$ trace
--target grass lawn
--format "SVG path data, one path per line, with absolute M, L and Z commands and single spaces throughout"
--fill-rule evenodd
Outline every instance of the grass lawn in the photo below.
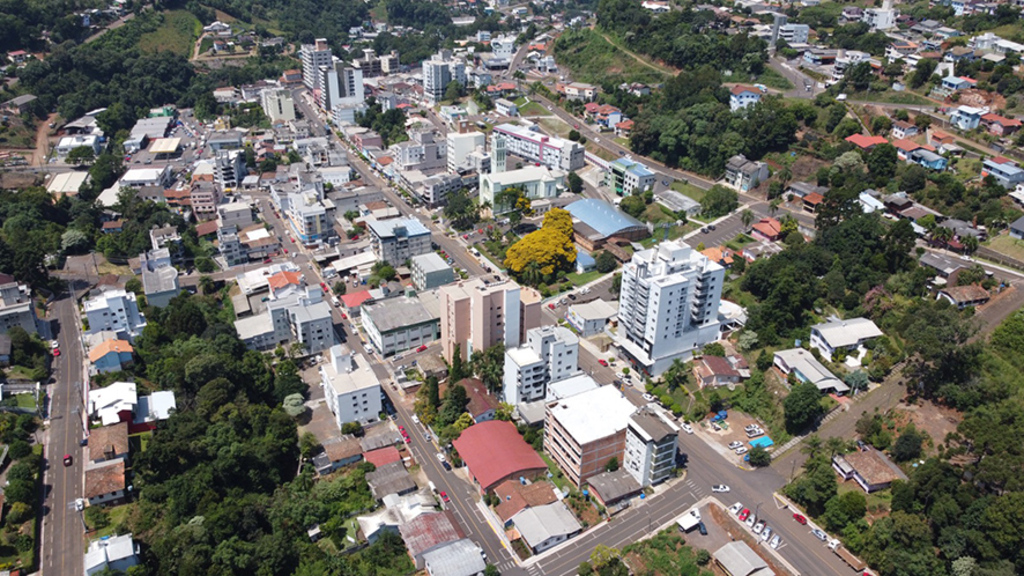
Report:
M 380 2 L 370 10 L 370 13 L 373 17 L 374 21 L 387 22 L 387 13 L 386 6 L 384 2 Z
M 213 46 L 214 42 L 214 38 L 210 37 L 205 37 L 201 42 L 199 52 L 200 55 L 208 53 Z
M 6 126 L 0 126 L 0 148 L 11 149 L 29 149 L 34 148 L 35 142 L 35 127 L 30 124 L 26 124 L 20 117 L 11 117 Z
M 566 275 L 566 277 L 574 286 L 578 287 L 582 286 L 599 278 L 604 275 L 600 272 L 595 270 L 581 274 L 573 272 Z
M 549 132 L 556 136 L 563 138 L 567 138 L 571 129 L 571 127 L 560 119 L 554 118 L 542 118 L 537 121 L 545 131 Z
M 17 406 L 20 408 L 35 410 L 37 409 L 37 405 L 34 394 L 29 393 L 25 394 L 16 394 Z
M 705 191 L 687 182 L 677 180 L 672 183 L 670 187 L 671 189 L 681 193 L 690 198 L 698 202 L 699 202 L 704 198 Z
M 982 162 L 978 159 L 962 157 L 964 158 L 955 158 L 951 164 L 950 168 L 955 170 L 955 177 L 960 181 L 965 183 L 980 176 L 982 168 Z
M 601 158 L 608 161 L 616 160 L 617 155 L 602 147 L 598 143 L 588 140 L 585 146 L 587 150 Z
M 513 100 L 513 102 L 517 107 L 521 108 L 526 105 L 528 101 L 526 96 L 520 96 L 520 97 Z
M 989 241 L 986 245 L 993 250 L 1012 258 L 1024 261 L 1024 241 L 1013 238 L 1006 234 L 1000 234 Z
M 614 142 L 628 150 L 631 150 L 630 145 L 630 141 L 628 138 L 620 137 L 614 137 Z
M 547 465 L 552 476 L 549 480 L 554 483 L 559 490 L 563 490 L 568 486 L 568 482 L 561 471 L 551 458 L 545 452 L 538 452 L 538 453 Z
M 773 69 L 766 67 L 764 73 L 757 77 L 756 83 L 764 84 L 767 87 L 785 91 L 793 89 L 794 85 L 789 80 Z
M 152 53 L 163 51 L 170 51 L 185 57 L 190 57 L 194 41 L 201 32 L 202 26 L 198 19 L 187 10 L 172 10 L 164 13 L 164 22 L 157 30 L 144 34 L 139 41 L 140 51 Z
M 519 111 L 522 116 L 551 116 L 551 112 L 549 111 L 541 105 L 535 102 L 530 102 L 519 107 Z
M 740 234 L 730 241 L 725 243 L 726 246 L 736 252 L 740 252 L 746 246 L 754 242 L 754 239 L 750 237 L 745 234 Z
M 127 518 L 134 504 L 123 505 L 105 509 L 108 522 L 106 526 L 89 534 L 89 539 L 97 539 L 117 534 L 119 528 L 123 529 L 126 524 Z M 94 527 L 87 521 L 88 525 L 91 531 Z
M 887 512 L 890 510 L 892 495 L 890 491 L 886 489 L 866 495 L 867 507 L 869 511 L 874 513 Z M 849 481 L 839 483 L 837 489 L 838 494 L 841 495 L 847 492 L 853 492 L 864 493 L 855 482 Z
M 855 101 L 861 101 L 885 103 L 926 106 L 935 105 L 935 103 L 919 95 L 907 92 L 899 92 L 888 90 L 884 92 L 862 92 L 849 95 L 849 99 Z

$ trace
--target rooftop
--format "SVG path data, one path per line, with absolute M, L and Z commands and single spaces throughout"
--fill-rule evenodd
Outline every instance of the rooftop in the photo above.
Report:
M 423 558 L 430 574 L 438 576 L 475 576 L 484 572 L 486 564 L 483 559 L 482 550 L 477 544 L 470 540 L 463 538 L 424 554 Z
M 631 415 L 635 410 L 635 406 L 618 390 L 611 386 L 604 386 L 561 399 L 548 404 L 547 410 L 573 438 L 578 444 L 583 445 L 615 434 L 625 429 Z
M 118 353 L 133 353 L 133 349 L 130 343 L 126 341 L 114 339 L 115 340 L 107 340 L 92 348 L 89 352 L 89 361 L 93 364 L 111 352 Z
M 864 340 L 881 336 L 883 332 L 870 320 L 865 318 L 853 318 L 844 320 L 837 320 L 812 326 L 812 332 L 817 331 L 821 336 L 831 347 L 836 348 L 854 346 Z
M 85 498 L 96 498 L 116 492 L 125 490 L 126 485 L 125 474 L 125 458 L 116 459 L 87 465 L 85 472 Z
M 907 479 L 906 475 L 882 453 L 873 449 L 863 451 L 857 451 L 838 457 L 843 459 L 864 479 L 866 483 L 872 485 L 889 483 L 897 479 Z
M 713 557 L 725 570 L 731 576 L 774 576 L 774 572 L 769 568 L 767 563 L 748 545 L 742 541 L 733 541 L 721 547 L 713 553 Z
M 792 371 L 797 371 L 808 381 L 814 384 L 821 390 L 832 388 L 839 392 L 849 391 L 849 387 L 826 368 L 809 352 L 800 347 L 791 349 L 776 351 L 775 356 L 781 358 Z
M 366 302 L 362 304 L 361 312 L 364 318 L 372 322 L 379 332 L 384 333 L 436 320 L 416 297 L 402 296 L 395 298 L 390 298 L 386 300 Z
M 566 206 L 566 210 L 570 212 L 574 220 L 578 220 L 589 226 L 606 238 L 627 230 L 640 227 L 647 229 L 645 225 L 638 220 L 622 212 L 610 204 L 600 200 L 587 198 L 579 200 Z
M 393 446 L 388 446 L 362 453 L 364 460 L 373 464 L 379 468 L 387 464 L 401 461 L 401 457 L 397 449 Z
M 390 494 L 402 494 L 413 491 L 418 487 L 406 469 L 401 461 L 393 461 L 379 466 L 372 472 L 367 473 L 365 478 L 375 498 L 379 500 Z
M 500 502 L 495 508 L 495 512 L 502 520 L 507 522 L 511 517 L 527 507 L 549 504 L 557 501 L 554 485 L 546 481 L 540 481 L 527 484 L 522 484 L 519 480 L 509 479 L 495 486 L 494 491 Z
M 618 311 L 617 306 L 601 299 L 597 299 L 592 301 L 580 304 L 574 304 L 570 305 L 570 309 L 576 314 L 585 320 L 607 319 L 616 315 Z
M 325 354 L 327 361 L 320 365 L 321 380 L 327 380 L 335 394 L 344 394 L 380 386 L 380 382 L 371 368 L 368 360 L 364 355 L 352 352 L 345 344 L 335 344 Z
M 605 472 L 589 477 L 586 481 L 592 491 L 596 493 L 605 504 L 616 502 L 631 495 L 639 493 L 642 487 L 624 467 L 612 472 Z
M 958 304 L 966 304 L 983 301 L 990 298 L 989 292 L 980 286 L 972 283 L 971 285 L 959 286 L 944 288 L 941 292 L 949 296 L 952 300 Z
M 513 424 L 505 421 L 492 420 L 476 424 L 468 428 L 454 441 L 453 445 L 468 467 L 470 472 L 484 490 L 488 490 L 503 479 L 529 471 L 547 469 L 546 465 L 540 457 L 522 438 Z
M 550 169 L 544 166 L 537 166 L 530 164 L 517 169 L 497 173 L 487 174 L 487 178 L 491 183 L 504 187 L 519 185 L 525 182 L 553 180 L 564 176 L 564 172 Z
M 573 514 L 560 502 L 528 508 L 516 514 L 512 519 L 518 531 L 523 538 L 531 547 L 542 543 L 549 538 L 574 534 L 581 530 L 581 526 Z
M 399 526 L 399 531 L 411 556 L 415 558 L 443 544 L 464 538 L 466 534 L 461 530 L 450 510 L 439 513 L 431 514 L 424 514 L 405 524 Z
M 438 271 L 449 270 L 450 268 L 442 257 L 434 252 L 414 256 L 410 259 L 412 267 L 418 268 L 425 273 Z
M 423 235 L 429 235 L 430 231 L 417 219 L 411 218 L 406 219 L 370 220 L 367 223 L 373 234 L 381 238 L 403 237 Z
M 117 455 L 122 454 L 127 454 L 129 450 L 128 435 L 128 426 L 126 422 L 119 423 L 94 429 L 90 431 L 88 447 L 90 460 L 96 461 L 107 459 L 109 454 Z

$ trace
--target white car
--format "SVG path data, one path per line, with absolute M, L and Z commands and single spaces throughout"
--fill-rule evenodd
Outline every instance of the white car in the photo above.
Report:
M 412 417 L 413 422 L 417 424 L 421 423 L 417 415 L 413 414 Z
M 771 548 L 777 550 L 781 542 L 781 537 L 777 534 L 771 539 L 770 544 Z
M 438 452 L 436 455 L 437 458 L 439 462 L 443 463 L 446 461 L 445 457 L 442 453 Z
M 691 425 L 687 423 L 683 423 L 681 427 L 688 434 L 692 434 L 695 432 L 694 431 Z
M 772 529 L 768 526 L 765 526 L 761 533 L 761 538 L 766 541 L 770 538 L 772 533 Z
M 54 340 L 50 342 L 51 350 L 57 349 L 59 346 L 59 342 L 56 340 Z
M 644 393 L 643 395 L 643 399 L 648 402 L 654 402 L 656 398 L 652 395 L 648 393 Z
M 751 513 L 746 520 L 745 523 L 747 527 L 753 527 L 754 525 L 757 521 L 755 514 Z
M 739 448 L 743 446 L 743 443 L 738 441 L 732 441 L 728 446 L 728 448 L 734 450 Z
M 712 493 L 726 493 L 730 492 L 730 487 L 726 485 L 712 485 Z
M 742 503 L 738 502 L 737 502 L 728 509 L 729 512 L 733 514 L 738 515 L 742 509 Z
M 749 450 L 745 447 L 742 447 L 735 450 L 735 454 L 740 455 L 746 454 Z
M 760 534 L 766 525 L 766 522 L 763 520 L 760 521 L 754 525 L 753 530 L 754 534 Z
M 74 506 L 76 511 L 82 511 L 84 508 L 84 500 L 81 498 L 79 498 L 74 501 Z

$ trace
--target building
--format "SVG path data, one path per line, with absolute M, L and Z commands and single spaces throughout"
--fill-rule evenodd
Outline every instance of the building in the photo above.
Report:
M 732 157 L 726 164 L 726 171 L 724 179 L 727 185 L 742 192 L 755 188 L 769 177 L 769 171 L 766 163 L 747 160 L 746 157 L 741 154 Z
M 519 115 L 518 108 L 513 102 L 503 98 L 499 98 L 494 101 L 495 109 L 498 114 L 508 117 L 515 117 Z
M 425 568 L 429 576 L 477 576 L 483 574 L 486 567 L 483 550 L 475 543 L 468 539 L 462 539 L 450 543 L 440 548 L 428 552 L 423 555 Z
M 486 494 L 502 482 L 509 479 L 517 480 L 521 477 L 531 479 L 546 475 L 548 471 L 547 465 L 533 449 L 523 439 L 512 422 L 496 420 L 490 420 L 469 426 L 452 444 L 455 449 L 466 464 L 471 477 L 475 480 L 481 492 Z
M 265 114 L 270 119 L 272 123 L 282 123 L 294 121 L 296 118 L 294 102 L 291 91 L 287 89 L 266 89 L 262 91 L 261 96 L 262 107 Z
M 977 306 L 987 303 L 991 297 L 988 291 L 976 284 L 948 287 L 939 291 L 937 295 L 937 300 L 945 300 L 960 309 Z
M 730 108 L 733 113 L 754 105 L 760 101 L 762 93 L 759 89 L 744 85 L 736 85 L 730 89 Z
M 1022 125 L 1021 121 L 1014 118 L 1008 118 L 992 113 L 988 113 L 981 116 L 981 123 L 993 134 L 999 136 L 1007 136 L 1011 135 L 1020 129 Z
M 91 506 L 117 505 L 126 501 L 126 462 L 124 457 L 115 459 L 98 462 L 90 462 L 85 465 L 84 484 L 85 488 L 83 496 Z
M 410 131 L 409 140 L 392 145 L 388 150 L 394 161 L 394 169 L 401 171 L 421 170 L 426 171 L 445 167 L 447 163 L 446 140 L 437 140 L 435 132 L 428 130 Z
M 547 394 L 547 384 L 563 380 L 579 372 L 578 363 L 579 338 L 568 329 L 560 326 L 547 325 L 527 330 L 527 341 L 522 346 L 505 349 L 503 390 L 504 402 L 514 406 L 524 402 L 532 402 L 544 399 Z
M 135 294 L 124 290 L 109 290 L 83 302 L 83 306 L 89 327 L 86 333 L 91 334 L 106 330 L 115 332 L 121 338 L 131 341 L 140 334 L 146 323 L 144 316 L 139 312 Z
M 77 148 L 87 148 L 92 151 L 93 156 L 97 156 L 102 152 L 101 136 L 92 134 L 84 135 L 76 135 L 61 137 L 55 148 L 58 157 L 63 158 L 67 157 L 71 151 Z
M 113 339 L 105 341 L 99 345 L 92 348 L 89 352 L 88 356 L 91 367 L 90 371 L 95 370 L 96 373 L 104 373 L 121 371 L 125 365 L 130 364 L 132 360 L 133 349 L 130 343 L 123 340 Z
M 643 487 L 659 483 L 671 477 L 675 467 L 679 428 L 662 410 L 645 407 L 637 411 L 630 416 L 627 426 L 623 467 Z
M 719 331 L 718 311 L 724 274 L 723 268 L 680 241 L 662 242 L 658 247 L 634 253 L 631 260 L 623 267 L 617 344 L 635 363 L 637 368 L 653 376 L 659 375 L 669 367 L 674 359 L 686 359 L 705 345 L 717 340 Z
M 313 457 L 313 463 L 317 471 L 321 476 L 329 474 L 343 467 L 357 462 L 362 459 L 362 450 L 358 439 L 349 435 L 329 438 L 322 442 L 323 451 Z
M 627 157 L 621 157 L 616 159 L 609 164 L 608 173 L 611 185 L 619 196 L 627 196 L 639 191 L 652 190 L 657 180 L 656 174 L 646 166 Z
M 979 127 L 981 123 L 981 118 L 988 112 L 987 109 L 978 108 L 967 106 L 959 106 L 950 116 L 949 122 L 951 126 L 966 131 Z
M 593 252 L 607 245 L 616 245 L 620 243 L 638 241 L 650 236 L 650 231 L 644 223 L 623 212 L 613 205 L 599 199 L 585 198 L 569 204 L 564 208 L 573 216 L 574 241 L 588 251 Z
M 501 124 L 493 127 L 492 138 L 492 155 L 495 149 L 494 140 L 504 140 L 505 149 L 509 154 L 513 154 L 531 162 L 539 163 L 552 169 L 567 171 L 573 171 L 583 168 L 585 164 L 585 148 L 578 143 L 551 136 L 547 136 L 529 128 L 511 124 Z
M 832 459 L 833 468 L 843 480 L 853 479 L 866 493 L 870 493 L 888 488 L 895 479 L 907 481 L 907 476 L 882 453 L 872 448 L 862 451 L 856 451 L 845 455 L 839 454 L 834 455 Z
M 525 196 L 531 200 L 537 200 L 555 198 L 565 186 L 565 174 L 559 170 L 553 170 L 543 166 L 528 165 L 517 170 L 494 172 L 479 175 L 480 203 L 490 203 L 495 214 L 502 214 L 513 207 L 507 206 L 495 206 L 495 197 L 506 188 L 519 188 L 523 190 Z
M 609 321 L 617 315 L 617 306 L 600 299 L 581 304 L 571 303 L 566 313 L 566 321 L 583 337 L 589 337 L 603 332 Z
M 457 82 L 463 87 L 467 85 L 466 64 L 462 58 L 453 56 L 451 50 L 442 50 L 422 63 L 423 77 L 423 87 L 424 97 L 431 106 L 436 105 L 443 100 L 447 86 L 453 81 Z
M 56 200 L 66 195 L 74 196 L 78 194 L 81 187 L 90 181 L 90 177 L 88 172 L 71 171 L 62 173 L 54 174 L 46 187 L 48 193 L 53 194 Z
M 417 491 L 417 485 L 405 467 L 401 459 L 378 465 L 374 471 L 366 474 L 365 479 L 375 499 L 381 500 L 391 495 L 403 496 Z
M 598 503 L 609 509 L 609 514 L 616 514 L 612 507 L 622 502 L 638 495 L 643 491 L 643 487 L 638 483 L 628 471 L 623 468 L 611 472 L 603 472 L 588 478 L 587 483 L 590 493 Z
M 36 95 L 26 94 L 14 98 L 3 103 L 0 107 L 5 112 L 18 115 L 23 114 L 32 108 L 33 104 L 37 99 Z
M 498 343 L 503 343 L 507 349 L 517 346 L 526 339 L 526 331 L 541 325 L 541 296 L 535 289 L 520 286 L 511 280 L 502 280 L 489 276 L 470 279 L 441 287 L 439 292 L 441 303 L 441 336 L 444 358 L 450 362 L 458 345 L 463 359 L 468 359 L 473 351 L 483 351 Z
M 524 542 L 533 554 L 538 554 L 555 546 L 582 532 L 582 528 L 576 518 L 562 502 L 549 504 L 527 508 L 512 517 L 512 521 Z
M 170 265 L 169 256 L 165 261 L 153 262 L 145 258 L 141 273 L 142 282 L 146 303 L 153 307 L 165 307 L 169 305 L 170 301 L 180 293 L 179 278 L 179 273 L 177 269 Z M 170 252 L 163 248 L 162 251 Z
M 130 568 L 139 564 L 139 547 L 134 541 L 131 534 L 107 537 L 90 542 L 85 554 L 84 565 L 84 572 L 87 576 L 111 570 L 124 572 Z
M 336 343 L 330 304 L 323 300 L 323 293 L 319 286 L 304 289 L 290 289 L 280 298 L 272 296 L 266 304 L 266 311 L 262 314 L 239 319 L 235 321 L 235 327 L 239 337 L 250 350 L 267 350 L 292 342 L 300 343 L 307 353 L 316 353 L 328 349 Z
M 804 24 L 798 24 L 788 23 L 779 27 L 778 39 L 786 41 L 789 45 L 800 44 L 807 44 L 808 42 L 810 29 L 808 25 Z
M 424 555 L 449 543 L 465 538 L 465 534 L 454 517 L 451 511 L 429 514 L 423 514 L 410 521 L 399 526 L 398 529 L 405 543 L 407 550 L 417 569 L 425 569 Z
M 468 401 L 465 410 L 473 419 L 473 422 L 477 424 L 496 419 L 500 407 L 500 403 L 498 399 L 488 393 L 487 388 L 481 380 L 474 378 L 466 378 L 458 382 L 466 389 Z
M 867 342 L 885 334 L 870 320 L 865 318 L 854 318 L 843 320 L 836 320 L 811 326 L 810 346 L 819 350 L 822 356 L 832 362 L 835 355 L 841 352 L 844 356 L 857 351 Z
M 88 448 L 89 462 L 100 462 L 119 459 L 128 457 L 129 451 L 128 425 L 122 422 L 117 424 L 95 428 L 90 431 Z
M 883 3 L 883 8 L 870 8 L 864 9 L 861 21 L 867 24 L 872 31 L 884 31 L 892 29 L 896 26 L 896 20 L 899 15 L 899 11 L 892 8 L 892 0 L 888 0 Z
M 303 84 L 308 88 L 312 90 L 319 89 L 319 72 L 321 68 L 332 64 L 332 53 L 326 38 L 317 38 L 314 44 L 303 44 L 300 49 L 300 58 L 302 62 L 302 76 Z
M 438 339 L 440 334 L 439 319 L 431 314 L 418 298 L 411 296 L 402 296 L 379 301 L 371 300 L 362 304 L 360 315 L 365 332 L 375 351 L 383 357 L 388 357 L 401 352 L 428 344 Z
M 556 83 L 556 91 L 563 95 L 569 100 L 575 100 L 587 102 L 591 102 L 595 100 L 599 91 L 599 87 L 591 84 L 580 82 L 572 82 L 570 83 Z
M 714 552 L 712 556 L 719 567 L 729 576 L 775 576 L 775 574 L 764 560 L 745 542 L 741 540 L 730 542 Z
M 403 265 L 406 260 L 418 255 L 426 254 L 432 251 L 431 242 L 431 232 L 417 219 L 411 218 L 403 219 L 375 220 L 367 222 L 371 235 L 373 254 L 381 261 L 389 263 L 395 266 Z
M 918 133 L 918 129 L 916 125 L 905 121 L 897 120 L 892 123 L 891 136 L 896 139 L 907 139 L 917 135 Z
M 850 143 L 859 148 L 861 151 L 866 152 L 871 150 L 876 146 L 888 143 L 887 139 L 881 136 L 867 136 L 858 133 L 847 137 L 845 141 Z
M 1009 233 L 1010 237 L 1017 239 L 1024 239 L 1024 216 L 1022 216 L 1009 225 Z
M 30 334 L 38 334 L 36 310 L 28 286 L 17 282 L 14 277 L 0 272 L 0 334 L 6 334 L 13 326 L 19 326 Z
M 105 426 L 127 421 L 130 435 L 154 429 L 158 421 L 166 420 L 177 407 L 173 392 L 169 391 L 155 392 L 149 396 L 137 396 L 136 384 L 129 382 L 115 382 L 103 388 L 89 390 L 87 402 L 89 417 Z
M 222 204 L 217 207 L 218 220 L 219 226 L 223 227 L 228 226 L 235 226 L 241 229 L 254 223 L 252 207 L 248 203 L 238 201 Z
M 455 274 L 451 267 L 437 253 L 431 252 L 430 253 L 417 255 L 410 258 L 410 269 L 414 286 L 419 290 L 430 290 L 455 281 Z
M 376 421 L 382 409 L 380 383 L 370 367 L 369 361 L 363 356 L 352 352 L 347 346 L 338 344 L 331 347 L 326 353 L 326 360 L 319 368 L 321 384 L 327 404 L 333 415 L 339 430 L 345 423 L 352 422 L 364 423 Z
M 452 173 L 470 169 L 469 155 L 478 150 L 486 148 L 486 135 L 478 131 L 464 132 L 450 131 L 446 137 L 447 170 Z
M 824 366 L 809 352 L 801 348 L 776 351 L 774 355 L 773 364 L 785 375 L 793 375 L 799 382 L 809 382 L 813 384 L 823 393 L 831 393 L 842 394 L 849 391 L 849 387 Z
M 697 381 L 701 388 L 709 387 L 730 386 L 734 385 L 740 382 L 741 378 L 740 374 L 725 358 L 716 356 L 704 355 L 702 358 L 694 363 L 694 371 Z
M 1007 189 L 1014 189 L 1017 184 L 1024 183 L 1024 171 L 1015 163 L 1003 157 L 996 157 L 983 160 L 981 177 L 991 176 L 995 179 L 997 183 Z
M 546 405 L 544 428 L 544 448 L 573 484 L 580 488 L 589 477 L 604 471 L 607 464 L 613 458 L 622 463 L 625 446 L 626 429 L 631 415 L 636 408 L 613 386 L 604 386 L 551 402 Z

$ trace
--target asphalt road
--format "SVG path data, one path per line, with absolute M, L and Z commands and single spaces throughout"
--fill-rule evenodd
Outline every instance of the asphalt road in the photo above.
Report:
M 54 375 L 56 383 L 50 386 L 50 399 L 46 449 L 44 455 L 44 503 L 40 568 L 43 574 L 74 575 L 83 573 L 83 540 L 84 526 L 81 512 L 74 510 L 74 501 L 83 496 L 83 482 L 86 451 L 78 445 L 83 435 L 83 356 L 77 309 L 74 299 L 65 292 L 53 305 L 53 311 L 59 323 L 57 338 L 61 355 L 54 360 Z M 73 466 L 65 467 L 62 461 L 65 454 L 73 456 Z

